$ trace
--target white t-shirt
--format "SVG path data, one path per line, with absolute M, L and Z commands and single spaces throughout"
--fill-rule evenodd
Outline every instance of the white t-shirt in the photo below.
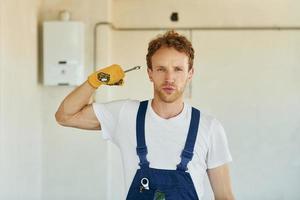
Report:
M 150 100 L 148 104 L 145 121 L 145 138 L 148 151 L 147 158 L 150 163 L 150 167 L 161 169 L 176 169 L 176 165 L 180 163 L 180 155 L 184 147 L 190 122 L 192 107 L 184 102 L 184 107 L 181 113 L 173 118 L 167 119 L 162 118 L 153 111 Z M 139 101 L 133 100 L 122 100 L 102 104 L 98 103 L 93 104 L 94 111 L 101 125 L 103 138 L 111 141 L 119 147 L 121 154 L 125 179 L 126 191 L 128 191 L 137 169 L 139 168 L 139 159 L 136 150 L 136 116 L 139 105 Z M 188 165 L 188 171 L 191 176 L 199 198 L 201 199 L 204 193 L 203 188 L 204 177 L 207 169 L 214 168 L 231 161 L 232 159 L 228 146 L 225 132 L 220 122 L 210 115 L 201 112 L 200 121 L 197 138 L 194 149 L 194 154 L 193 158 Z

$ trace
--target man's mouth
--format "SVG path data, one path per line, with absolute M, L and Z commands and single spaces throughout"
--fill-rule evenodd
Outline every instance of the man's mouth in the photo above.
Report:
M 176 90 L 176 88 L 172 86 L 163 86 L 162 88 L 164 92 L 168 93 L 169 94 L 170 94 Z

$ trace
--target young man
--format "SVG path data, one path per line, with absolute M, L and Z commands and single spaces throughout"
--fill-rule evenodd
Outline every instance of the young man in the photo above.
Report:
M 61 104 L 56 114 L 56 120 L 60 125 L 92 130 L 102 130 L 103 137 L 110 140 L 120 148 L 124 170 L 126 187 L 128 191 L 127 200 L 142 199 L 193 200 L 200 199 L 203 195 L 203 181 L 205 173 L 207 173 L 216 199 L 234 199 L 231 188 L 228 164 L 232 159 L 228 147 L 225 132 L 219 121 L 207 114 L 203 113 L 184 102 L 183 95 L 186 86 L 192 78 L 194 71 L 193 65 L 194 51 L 190 42 L 183 36 L 173 31 L 169 31 L 153 40 L 149 44 L 147 57 L 148 75 L 154 89 L 154 98 L 148 101 L 124 100 L 109 102 L 104 104 L 96 103 L 90 104 L 89 99 L 98 87 L 102 85 L 122 85 L 125 74 L 120 65 L 113 65 L 97 71 L 89 76 L 88 80 L 68 95 Z

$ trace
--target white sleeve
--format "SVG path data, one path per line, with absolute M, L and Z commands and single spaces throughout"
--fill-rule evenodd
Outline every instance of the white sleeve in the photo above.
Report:
M 219 121 L 215 119 L 214 119 L 211 126 L 209 136 L 209 146 L 206 160 L 207 164 L 207 168 L 210 169 L 220 166 L 224 164 L 232 161 L 232 157 L 229 149 L 225 131 L 223 127 Z
M 93 103 L 93 109 L 96 116 L 101 126 L 102 137 L 107 140 L 111 140 L 112 142 L 116 143 L 115 136 L 115 132 L 116 128 L 118 125 L 119 121 L 119 117 L 123 106 L 126 102 L 126 100 L 120 100 L 118 101 L 113 101 L 106 103 Z

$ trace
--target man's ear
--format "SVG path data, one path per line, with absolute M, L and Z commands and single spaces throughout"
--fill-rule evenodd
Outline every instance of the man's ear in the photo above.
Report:
M 150 81 L 152 82 L 153 81 L 152 77 L 152 73 L 153 73 L 152 69 L 148 67 L 147 70 L 148 76 Z
M 194 74 L 194 67 L 193 67 L 189 70 L 188 75 L 188 79 L 191 80 Z

